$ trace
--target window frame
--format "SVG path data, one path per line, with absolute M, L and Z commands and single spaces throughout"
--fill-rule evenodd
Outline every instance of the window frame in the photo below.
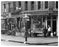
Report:
M 28 10 L 28 1 L 25 1 L 25 10 Z
M 31 10 L 34 10 L 34 1 L 31 1 Z
M 41 7 L 41 1 L 38 1 L 38 9 L 42 8 Z
M 21 1 L 18 2 L 19 8 L 21 7 Z
M 48 9 L 48 1 L 45 1 L 45 9 Z M 47 4 L 47 5 L 46 6 L 46 4 Z

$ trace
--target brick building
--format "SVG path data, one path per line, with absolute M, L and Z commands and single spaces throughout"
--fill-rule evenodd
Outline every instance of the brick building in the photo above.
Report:
M 7 14 L 8 13 L 9 14 L 10 13 L 11 14 L 11 17 L 20 17 L 21 14 L 20 13 L 22 13 L 22 14 L 30 14 L 30 17 L 31 17 L 31 28 L 33 28 L 33 25 L 35 25 L 35 28 L 40 28 L 40 30 L 42 25 L 45 25 L 46 26 L 46 29 L 49 24 L 51 27 L 52 28 L 52 31 L 53 33 L 55 32 L 57 34 L 57 20 L 58 20 L 58 1 L 3 1 L 1 2 L 1 15 L 3 15 L 5 13 Z M 19 11 L 17 10 L 17 8 L 21 8 L 21 10 Z M 16 13 L 16 15 L 12 15 L 12 13 Z M 17 14 L 19 12 L 19 14 Z M 17 11 L 15 12 L 15 11 Z M 18 19 L 16 18 L 16 19 Z M 16 20 L 17 21 L 17 20 Z M 19 25 L 19 24 L 18 24 Z M 40 25 L 41 25 L 41 26 Z M 39 26 L 39 27 L 38 26 Z

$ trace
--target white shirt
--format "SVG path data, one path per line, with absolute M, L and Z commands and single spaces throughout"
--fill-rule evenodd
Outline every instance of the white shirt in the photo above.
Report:
M 48 30 L 48 32 L 51 31 L 51 27 L 49 27 Z

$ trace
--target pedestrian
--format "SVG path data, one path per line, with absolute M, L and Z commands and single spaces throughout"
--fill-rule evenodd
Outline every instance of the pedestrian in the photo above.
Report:
M 45 38 L 47 34 L 47 30 L 45 26 L 43 30 L 44 36 Z
M 48 24 L 48 32 L 47 36 L 51 36 L 51 28 Z

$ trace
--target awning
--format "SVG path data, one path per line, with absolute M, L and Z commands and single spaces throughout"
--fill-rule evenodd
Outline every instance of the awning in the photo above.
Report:
M 25 14 L 30 14 L 30 16 L 36 15 L 37 17 L 37 15 L 42 16 L 49 16 L 49 11 L 24 11 L 24 12 L 17 14 L 12 15 L 11 13 L 11 17 L 10 17 L 7 15 L 1 15 L 4 17 L 1 19 L 5 18 L 3 19 L 9 18 L 14 18 L 21 17 L 25 17 Z M 58 11 L 53 11 L 54 12 L 50 14 L 52 15 L 58 15 Z M 15 11 L 17 12 L 21 11 L 19 10 Z
M 30 16 L 36 15 L 43 16 L 49 16 L 49 14 L 54 15 L 58 15 L 58 11 L 54 11 L 54 9 L 52 12 L 48 10 L 44 11 L 25 11 L 22 13 L 27 14 L 32 14 Z M 51 12 L 51 13 L 50 14 L 50 12 Z
M 33 11 L 29 12 L 22 12 L 25 14 L 37 15 L 48 15 L 48 11 Z

